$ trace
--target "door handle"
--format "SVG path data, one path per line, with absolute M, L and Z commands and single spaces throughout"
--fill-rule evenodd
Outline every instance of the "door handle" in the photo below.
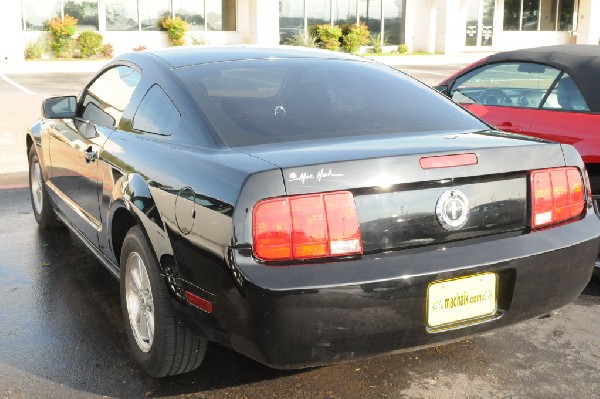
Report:
M 97 158 L 97 152 L 93 150 L 91 146 L 90 146 L 84 151 L 84 155 L 86 162 L 86 163 L 95 162 L 95 161 Z
M 514 125 L 510 122 L 504 122 L 500 124 L 495 126 L 497 128 L 504 131 L 516 133 L 522 133 L 523 129 L 520 126 Z

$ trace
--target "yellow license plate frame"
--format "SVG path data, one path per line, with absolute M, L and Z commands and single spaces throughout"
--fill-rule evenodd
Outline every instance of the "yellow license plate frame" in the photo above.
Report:
M 428 286 L 426 303 L 427 307 L 427 327 L 437 329 L 458 324 L 467 324 L 471 321 L 476 322 L 487 316 L 493 316 L 497 311 L 497 296 L 498 278 L 496 273 L 484 273 L 433 282 Z

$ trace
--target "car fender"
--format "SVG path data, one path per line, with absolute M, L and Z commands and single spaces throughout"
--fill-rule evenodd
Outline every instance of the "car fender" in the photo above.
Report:
M 35 146 L 38 157 L 41 167 L 43 176 L 44 176 L 45 181 L 48 177 L 48 169 L 45 161 L 48 148 L 44 149 L 42 145 L 43 120 L 40 119 L 33 124 L 26 132 L 26 157 L 28 157 L 31 146 Z
M 118 265 L 121 245 L 127 231 L 135 224 L 140 226 L 158 262 L 161 275 L 165 278 L 165 282 L 169 288 L 171 294 L 180 299 L 184 299 L 183 289 L 181 285 L 177 266 L 175 260 L 173 250 L 160 212 L 152 192 L 160 189 L 151 187 L 145 179 L 139 173 L 128 173 L 120 177 L 114 184 L 112 198 L 107 216 L 107 234 L 109 238 L 111 251 Z M 126 222 L 122 219 L 127 219 L 126 214 L 132 219 Z

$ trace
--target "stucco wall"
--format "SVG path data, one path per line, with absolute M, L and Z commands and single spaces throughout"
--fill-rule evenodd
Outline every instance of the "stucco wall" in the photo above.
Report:
M 5 0 L 0 7 L 2 18 L 2 22 L 0 25 L 0 61 L 11 61 L 22 60 L 24 57 L 24 49 L 26 44 L 26 40 L 22 30 L 21 7 L 21 1 Z
M 578 16 L 578 25 L 576 41 L 579 44 L 599 44 L 600 38 L 600 1 L 596 0 L 581 0 Z

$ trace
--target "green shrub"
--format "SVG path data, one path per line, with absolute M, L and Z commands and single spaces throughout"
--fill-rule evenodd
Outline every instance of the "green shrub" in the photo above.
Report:
M 190 35 L 191 44 L 194 45 L 205 45 L 209 44 L 208 42 L 202 35 L 198 34 L 199 35 Z
M 185 45 L 185 36 L 187 32 L 190 28 L 189 24 L 178 16 L 174 17 L 176 18 L 166 17 L 162 22 L 162 26 L 167 32 L 169 43 L 174 46 L 181 46 Z
M 342 29 L 338 26 L 332 26 L 328 24 L 323 24 L 321 25 L 315 25 L 310 27 L 310 33 L 318 38 L 318 43 L 320 47 L 326 49 L 334 51 L 338 50 L 340 46 L 340 39 L 342 36 Z
M 70 57 L 72 50 L 72 38 L 76 31 L 78 20 L 70 15 L 66 14 L 63 19 L 57 17 L 45 23 L 47 29 L 50 33 L 51 42 L 50 45 L 52 52 L 58 57 Z
M 400 44 L 397 49 L 398 53 L 407 53 L 409 49 L 407 45 L 405 44 Z
M 102 45 L 103 37 L 100 33 L 91 31 L 82 31 L 76 41 L 78 45 L 81 52 L 81 57 L 87 58 L 91 56 L 96 55 L 102 50 Z
M 293 46 L 301 46 L 305 47 L 314 48 L 318 47 L 318 37 L 314 34 L 309 34 L 305 36 L 303 32 L 298 32 L 291 37 L 286 40 L 285 44 Z
M 342 45 L 345 51 L 349 53 L 357 53 L 362 45 L 366 45 L 370 43 L 369 31 L 367 25 L 363 23 L 358 24 L 360 25 L 349 24 L 342 26 Z
M 29 41 L 26 46 L 24 52 L 25 59 L 40 59 L 46 51 L 47 45 L 47 38 L 44 34 L 35 40 Z
M 383 51 L 383 43 L 382 38 L 380 33 L 371 36 L 371 40 L 373 47 L 373 53 L 377 54 L 381 54 Z

